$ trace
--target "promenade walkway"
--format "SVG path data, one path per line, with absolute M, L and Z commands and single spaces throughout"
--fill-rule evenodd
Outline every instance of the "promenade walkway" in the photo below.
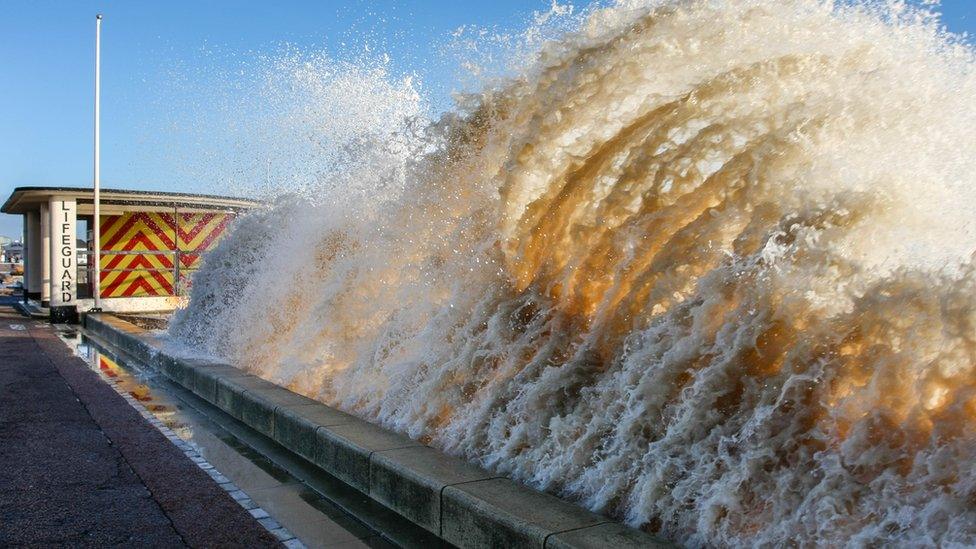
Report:
M 14 311 L 12 298 L 0 298 L 0 547 L 27 546 L 275 547 L 281 544 L 208 476 L 182 453 L 59 340 L 52 326 L 25 318 Z

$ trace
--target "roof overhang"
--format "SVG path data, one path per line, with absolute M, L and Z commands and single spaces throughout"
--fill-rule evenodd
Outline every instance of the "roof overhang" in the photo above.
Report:
M 243 211 L 262 206 L 261 202 L 243 198 L 216 195 L 111 189 L 100 189 L 100 206 L 102 213 L 108 215 L 129 211 L 172 211 L 175 207 L 184 210 L 211 211 Z M 41 203 L 46 203 L 53 198 L 77 200 L 79 214 L 93 214 L 94 192 L 92 188 L 64 187 L 17 187 L 0 209 L 0 212 L 10 214 L 22 214 L 39 209 Z

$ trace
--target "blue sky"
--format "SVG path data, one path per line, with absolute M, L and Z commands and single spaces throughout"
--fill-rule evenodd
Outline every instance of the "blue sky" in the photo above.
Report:
M 176 103 L 167 103 L 180 88 L 170 80 L 173 74 L 208 74 L 208 63 L 233 65 L 236 59 L 273 51 L 288 43 L 341 56 L 362 48 L 364 41 L 391 56 L 391 70 L 404 74 L 416 74 L 436 105 L 446 105 L 457 73 L 442 54 L 452 32 L 460 26 L 474 24 L 503 31 L 520 29 L 537 10 L 547 10 L 548 0 L 494 0 L 490 2 L 429 1 L 303 1 L 263 2 L 216 1 L 65 1 L 6 1 L 0 24 L 0 70 L 0 201 L 16 186 L 82 186 L 91 184 L 92 76 L 94 14 L 105 13 L 103 32 L 102 183 L 104 187 L 219 192 L 208 181 L 174 181 L 166 149 L 173 145 L 156 135 Z M 951 31 L 976 34 L 976 0 L 943 0 L 944 21 Z M 0 215 L 0 233 L 19 238 L 21 217 Z

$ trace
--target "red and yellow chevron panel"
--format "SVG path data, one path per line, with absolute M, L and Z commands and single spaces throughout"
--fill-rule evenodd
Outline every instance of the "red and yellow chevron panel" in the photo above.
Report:
M 200 255 L 214 246 L 225 233 L 234 216 L 227 213 L 180 213 L 133 212 L 112 216 L 101 216 L 101 277 L 100 284 L 101 296 L 105 298 L 122 297 L 168 296 L 175 295 L 173 263 L 176 249 L 180 251 L 180 291 L 188 288 L 189 274 L 199 266 Z M 122 254 L 112 252 L 140 252 Z

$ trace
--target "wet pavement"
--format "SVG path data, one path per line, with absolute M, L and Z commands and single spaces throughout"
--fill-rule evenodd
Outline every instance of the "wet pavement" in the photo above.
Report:
M 52 326 L 25 318 L 13 311 L 11 298 L 0 299 L 0 509 L 0 546 L 110 546 L 207 547 L 281 547 L 281 542 L 197 464 L 61 341 Z
M 77 326 L 59 326 L 55 328 L 40 322 L 29 328 L 27 318 L 3 316 L 6 311 L 0 304 L 0 329 L 18 323 L 32 334 L 39 330 L 54 342 L 61 353 L 73 353 L 98 380 L 120 397 L 214 483 L 287 548 L 336 548 L 449 547 L 437 538 L 294 454 L 171 381 L 165 376 L 98 340 Z M 0 547 L 7 539 L 0 537 Z M 144 544 L 134 538 L 131 543 Z
M 388 519 L 382 525 L 394 535 L 403 539 L 404 520 L 390 516 L 392 512 L 362 505 L 363 495 L 306 462 L 158 373 L 109 348 L 79 331 L 61 330 L 61 338 L 126 397 L 136 400 L 167 436 L 265 526 L 289 546 L 303 545 L 312 548 L 394 548 L 379 530 L 371 528 L 339 506 L 335 500 L 359 510 L 370 519 Z M 418 538 L 407 537 L 407 546 L 438 546 L 422 535 Z

